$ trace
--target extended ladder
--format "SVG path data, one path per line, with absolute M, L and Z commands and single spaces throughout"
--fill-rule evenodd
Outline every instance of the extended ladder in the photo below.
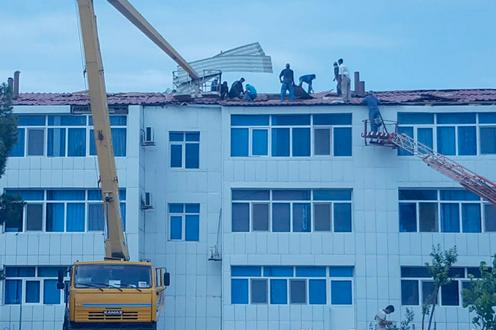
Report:
M 385 146 L 391 146 L 399 148 L 416 156 L 429 166 L 456 181 L 468 190 L 478 195 L 487 200 L 494 205 L 496 205 L 496 184 L 488 179 L 479 175 L 445 156 L 434 151 L 427 146 L 415 140 L 411 137 L 405 134 L 398 134 L 396 128 L 394 132 L 390 133 L 386 130 L 383 132 L 377 132 L 367 131 L 367 121 L 365 121 L 365 130 L 362 136 L 369 143 Z

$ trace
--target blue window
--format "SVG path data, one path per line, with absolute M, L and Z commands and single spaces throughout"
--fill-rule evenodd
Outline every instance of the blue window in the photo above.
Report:
M 447 155 L 456 155 L 455 144 L 455 127 L 437 127 L 437 151 L 442 154 Z
M 462 203 L 462 226 L 463 232 L 470 233 L 477 233 L 481 232 L 481 206 L 479 203 L 475 204 Z
M 199 154 L 200 132 L 169 132 L 170 150 L 170 163 L 171 167 L 176 168 L 186 168 L 190 169 L 199 168 Z
M 296 189 L 292 190 L 287 189 L 283 190 L 273 190 L 272 192 L 273 200 L 281 200 L 285 201 L 294 200 L 310 200 L 311 192 L 310 190 Z
M 310 156 L 310 128 L 292 128 L 292 156 Z
M 34 277 L 35 275 L 35 267 L 24 267 L 26 266 L 17 267 L 7 266 L 6 269 L 5 273 L 6 277 Z
M 293 271 L 293 267 L 285 266 L 268 266 L 264 267 L 263 272 L 264 276 L 271 277 L 292 277 L 294 272 Z
M 484 205 L 484 213 L 485 231 L 488 232 L 496 232 L 496 206 L 488 204 Z
M 330 276 L 333 277 L 353 277 L 353 272 L 354 268 L 351 266 L 333 266 L 329 267 Z
M 302 125 L 310 125 L 310 115 L 273 115 L 271 116 L 272 120 L 272 125 L 275 126 L 286 126 L 293 125 L 291 126 Z
M 476 123 L 476 114 L 474 113 L 438 113 L 437 116 L 437 123 L 440 124 L 465 124 Z
M 47 200 L 66 200 L 75 201 L 84 200 L 85 198 L 85 191 L 83 190 L 47 190 Z
M 460 232 L 459 215 L 459 203 L 441 203 L 441 228 L 442 232 Z
M 104 229 L 104 218 L 103 205 L 100 203 L 90 203 L 92 204 L 88 204 L 88 231 L 103 231 Z
M 399 190 L 399 200 L 437 200 L 438 197 L 437 190 L 420 190 L 414 189 L 410 190 L 406 189 L 403 189 Z
M 47 118 L 43 115 L 18 115 L 17 118 L 17 125 L 20 126 L 45 126 L 45 118 Z
M 407 127 L 402 126 L 398 127 L 398 133 L 400 134 L 404 134 L 412 138 L 414 138 L 413 129 L 413 127 Z M 408 156 L 413 154 L 401 148 L 398 148 L 397 154 L 400 156 Z
M 46 208 L 46 232 L 64 232 L 64 203 L 47 203 Z M 103 213 L 102 216 L 103 219 Z
M 86 116 L 82 116 L 62 115 L 49 115 L 48 118 L 48 125 L 51 126 L 86 126 Z
M 68 128 L 68 156 L 86 156 L 86 128 Z
M 269 124 L 269 115 L 232 115 L 231 118 L 231 126 L 268 126 Z
M 480 153 L 483 154 L 496 154 L 496 127 L 481 127 L 480 130 Z
M 314 189 L 313 192 L 313 199 L 315 200 L 328 201 L 334 200 L 338 201 L 342 201 L 351 200 L 351 194 L 352 190 L 350 189 Z
M 334 203 L 334 232 L 352 232 L 351 219 L 351 203 Z
M 47 155 L 55 157 L 62 157 L 66 155 L 65 151 L 65 147 L 66 137 L 65 138 L 66 128 L 49 128 L 48 130 Z
M 316 125 L 351 125 L 352 123 L 352 116 L 351 112 L 346 114 L 314 114 L 313 117 L 313 124 Z
M 111 128 L 112 140 L 114 151 L 114 155 L 117 157 L 125 157 L 126 155 L 126 128 Z
M 435 287 L 434 282 L 430 281 L 423 281 L 422 284 L 422 303 L 425 304 L 430 304 L 437 303 L 438 301 L 437 296 L 437 292 L 435 291 Z
M 314 218 L 314 226 L 313 231 L 331 231 L 331 214 L 332 203 L 314 203 L 313 208 L 314 206 L 313 220 Z
M 199 241 L 199 215 L 186 215 L 185 222 L 186 220 L 185 227 L 185 240 L 188 241 Z
M 314 154 L 317 155 L 331 155 L 331 129 L 329 128 L 315 128 L 314 131 Z
M 307 291 L 306 287 L 307 283 L 306 280 L 290 280 L 290 303 L 293 304 L 306 304 L 307 302 Z
M 293 232 L 311 232 L 311 216 L 310 203 L 293 203 Z
M 416 207 L 416 203 L 399 203 L 399 222 L 400 232 L 417 232 Z
M 17 131 L 17 140 L 16 144 L 14 144 L 9 152 L 9 157 L 22 157 L 24 156 L 25 136 L 25 129 L 23 128 L 18 128 Z
M 84 203 L 67 203 L 66 226 L 66 232 L 83 232 L 85 229 L 85 207 Z
M 22 281 L 20 280 L 11 280 L 7 279 L 6 281 L 5 279 L 5 304 L 19 304 L 21 303 L 22 293 Z
M 458 306 L 459 304 L 459 282 L 457 281 L 453 281 L 441 287 L 441 304 L 444 306 Z
M 180 216 L 171 216 L 170 219 L 170 229 L 171 233 L 170 235 L 172 240 L 176 239 L 181 241 L 182 237 L 182 217 Z
M 43 156 L 45 148 L 45 128 L 30 128 L 26 130 L 27 140 L 27 155 L 32 156 Z
M 488 113 L 479 113 L 479 123 L 489 123 L 496 124 L 496 112 L 492 112 Z
M 248 156 L 248 151 L 249 147 L 248 138 L 249 131 L 248 128 L 231 128 L 231 156 Z
M 231 279 L 231 303 L 234 304 L 248 304 L 248 280 L 246 279 Z
M 337 127 L 334 130 L 334 156 L 352 156 L 352 132 L 351 128 Z
M 268 155 L 268 130 L 266 129 L 254 129 L 252 132 L 252 154 L 256 156 L 264 156 Z
M 287 280 L 285 279 L 271 279 L 270 282 L 270 303 L 273 304 L 287 304 Z
M 185 168 L 196 169 L 194 168 L 199 168 L 199 144 L 197 143 L 186 143 L 185 165 Z
M 290 232 L 290 203 L 272 203 L 272 232 Z
M 67 268 L 65 267 L 51 266 L 46 266 L 44 267 L 38 267 L 38 276 L 41 277 L 57 277 L 58 275 L 58 271 L 61 271 L 65 273 L 67 270 Z
M 443 200 L 474 201 L 479 201 L 480 197 L 477 195 L 469 191 L 460 189 L 452 189 L 448 190 L 440 190 L 440 199 Z
M 339 305 L 352 305 L 352 281 L 348 280 L 331 280 L 331 303 Z
M 182 165 L 182 146 L 180 145 L 171 145 L 171 157 L 170 161 L 171 163 L 171 167 L 181 167 Z
M 272 156 L 290 156 L 290 132 L 289 128 L 272 128 Z
M 178 203 L 169 203 L 169 217 L 170 239 L 173 240 L 199 241 L 200 217 L 199 219 L 200 205 L 196 203 L 190 203 L 186 204 Z
M 433 149 L 433 129 L 431 128 L 418 128 L 417 131 L 417 140 L 431 149 Z
M 296 269 L 296 277 L 325 277 L 326 275 L 326 267 L 316 266 L 297 266 Z
M 401 280 L 401 301 L 402 305 L 418 305 L 419 303 L 419 282 L 416 280 Z
M 324 279 L 320 280 L 314 279 L 310 279 L 309 282 L 309 303 L 312 304 L 326 304 L 326 280 Z
M 231 266 L 231 276 L 235 277 L 242 276 L 250 276 L 252 277 L 257 276 L 257 277 L 261 276 L 261 267 L 259 266 Z
M 248 200 L 246 201 L 255 200 L 269 200 L 270 198 L 270 190 L 260 189 L 255 190 L 251 189 L 236 189 L 232 191 L 232 199 L 235 200 Z
M 60 304 L 60 290 L 56 288 L 57 282 L 57 280 L 53 279 L 55 280 L 44 280 L 44 292 L 43 297 L 44 295 L 43 302 L 45 304 Z
M 251 279 L 251 303 L 255 304 L 258 303 L 262 303 L 266 304 L 268 302 L 267 291 L 267 279 Z
M 398 113 L 398 123 L 402 124 L 433 124 L 434 122 L 434 114 L 432 113 Z
M 250 203 L 232 203 L 232 232 L 248 232 L 250 227 Z
M 402 266 L 401 269 L 401 277 L 424 278 L 430 278 L 433 276 L 432 275 L 428 267 L 420 266 Z
M 458 129 L 458 155 L 476 155 L 477 153 L 476 130 L 476 126 L 459 126 Z
M 38 281 L 26 281 L 26 295 L 25 302 L 28 303 L 39 303 L 40 301 L 40 282 Z

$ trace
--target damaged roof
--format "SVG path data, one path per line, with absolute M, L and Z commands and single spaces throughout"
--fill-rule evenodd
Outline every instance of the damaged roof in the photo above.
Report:
M 259 94 L 255 101 L 233 100 L 221 100 L 215 95 L 193 98 L 186 96 L 181 96 L 165 93 L 150 93 L 129 92 L 125 93 L 108 93 L 108 105 L 162 105 L 185 104 L 236 106 L 286 106 L 305 105 L 309 106 L 326 105 L 338 105 L 343 104 L 341 98 L 330 92 L 321 92 L 312 94 L 312 98 L 290 102 L 280 102 L 278 94 Z M 421 90 L 399 91 L 379 91 L 375 93 L 382 105 L 461 105 L 474 104 L 487 105 L 496 104 L 496 89 L 454 89 L 452 90 Z M 14 100 L 13 105 L 85 105 L 89 104 L 88 92 L 76 92 L 72 93 L 20 93 L 18 98 Z M 360 105 L 363 97 L 352 97 L 350 105 Z

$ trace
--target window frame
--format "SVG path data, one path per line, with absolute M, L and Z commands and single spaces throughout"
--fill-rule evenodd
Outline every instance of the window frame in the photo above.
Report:
M 200 242 L 201 238 L 200 232 L 201 224 L 201 220 L 200 216 L 201 212 L 201 204 L 192 202 L 193 203 L 176 203 L 172 202 L 167 204 L 167 217 L 168 221 L 167 232 L 168 232 L 167 236 L 167 240 L 171 242 L 191 242 L 196 243 Z M 194 215 L 198 216 L 198 240 L 186 240 L 186 217 Z M 171 221 L 173 217 L 181 217 L 181 239 L 172 238 Z M 181 204 L 183 211 L 181 212 L 174 212 L 170 211 L 170 204 Z M 186 204 L 193 204 L 198 205 L 198 212 L 192 212 L 186 211 Z
M 201 151 L 200 147 L 201 139 L 201 131 L 168 131 L 169 135 L 168 136 L 168 149 L 169 161 L 168 168 L 172 170 L 190 170 L 195 171 L 201 169 Z M 186 145 L 198 145 L 198 167 L 186 167 Z M 172 146 L 181 146 L 181 166 L 172 166 Z M 186 141 L 186 133 L 198 133 L 199 137 L 198 136 L 198 141 Z M 173 141 L 170 139 L 171 133 L 182 134 L 182 141 Z

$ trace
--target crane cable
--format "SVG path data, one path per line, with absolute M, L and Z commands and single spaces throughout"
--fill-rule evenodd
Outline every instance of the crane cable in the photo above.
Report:
M 81 65 L 83 76 L 84 90 L 88 90 L 87 81 L 85 76 L 86 72 L 86 67 L 84 57 L 83 43 L 81 37 L 81 24 L 79 16 L 79 11 L 77 3 L 77 0 L 75 0 L 74 3 L 75 10 L 76 16 L 76 24 L 78 32 L 78 34 L 77 32 L 79 44 L 80 52 Z

